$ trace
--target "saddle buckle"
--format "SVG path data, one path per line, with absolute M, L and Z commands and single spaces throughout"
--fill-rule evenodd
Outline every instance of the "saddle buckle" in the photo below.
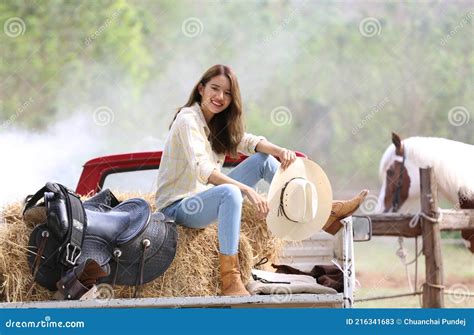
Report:
M 75 246 L 70 243 L 69 242 L 66 246 L 66 262 L 74 266 L 76 263 L 81 254 L 81 248 L 77 246 Z

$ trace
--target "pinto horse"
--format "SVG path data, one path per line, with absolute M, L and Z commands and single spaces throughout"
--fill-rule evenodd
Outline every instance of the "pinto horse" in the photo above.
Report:
M 474 145 L 467 144 L 442 138 L 426 137 L 413 137 L 402 140 L 396 133 L 392 133 L 392 144 L 387 148 L 380 162 L 379 175 L 383 182 L 377 203 L 377 212 L 398 212 L 405 203 L 415 200 L 419 203 L 420 187 L 419 168 L 431 167 L 434 171 L 436 178 L 438 191 L 456 208 L 465 209 L 474 209 Z M 462 236 L 467 242 L 469 248 L 474 254 L 474 229 L 462 229 Z

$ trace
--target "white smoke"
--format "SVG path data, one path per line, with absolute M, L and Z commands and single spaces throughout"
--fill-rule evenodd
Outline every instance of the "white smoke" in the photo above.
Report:
M 0 204 L 17 201 L 34 192 L 44 185 L 46 181 L 56 181 L 64 184 L 71 188 L 75 188 L 84 162 L 99 152 L 100 140 L 89 129 L 86 116 L 78 114 L 76 116 L 63 120 L 50 127 L 44 133 L 34 133 L 16 129 L 10 129 L 0 134 L 0 152 L 2 156 L 2 163 L 0 167 Z

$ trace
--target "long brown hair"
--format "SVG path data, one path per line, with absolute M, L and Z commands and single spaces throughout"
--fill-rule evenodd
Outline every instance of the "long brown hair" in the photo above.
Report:
M 225 75 L 230 81 L 230 88 L 232 99 L 230 105 L 223 111 L 214 115 L 208 125 L 210 132 L 209 138 L 213 151 L 230 155 L 232 157 L 237 157 L 237 147 L 243 136 L 244 132 L 244 128 L 241 99 L 240 90 L 236 75 L 233 72 L 228 66 L 218 64 L 213 66 L 206 71 L 194 87 L 185 106 L 180 107 L 174 117 L 170 127 L 176 118 L 182 108 L 191 106 L 197 101 L 201 106 L 201 96 L 199 92 L 199 86 L 201 83 L 204 87 L 213 77 L 220 75 Z

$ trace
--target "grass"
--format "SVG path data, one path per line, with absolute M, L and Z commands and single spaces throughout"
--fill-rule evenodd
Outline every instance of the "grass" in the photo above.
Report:
M 360 299 L 381 296 L 411 293 L 404 264 L 396 254 L 399 246 L 397 237 L 374 237 L 371 242 L 355 243 L 356 267 L 356 275 L 361 286 L 355 293 L 355 298 Z M 462 245 L 443 243 L 442 250 L 445 290 L 456 292 L 456 295 L 444 295 L 445 307 L 458 308 L 474 308 L 474 298 L 468 295 L 474 295 L 474 255 Z M 365 308 L 385 308 L 420 307 L 421 296 L 410 296 L 398 298 L 363 302 L 356 302 L 354 307 Z M 406 262 L 413 261 L 415 254 L 415 239 L 403 239 L 404 248 L 406 252 Z M 418 276 L 417 291 L 421 291 L 421 286 L 424 282 L 425 272 L 423 253 L 418 259 Z M 408 266 L 409 275 L 414 287 L 415 263 Z M 421 238 L 418 238 L 419 247 L 418 251 L 421 251 Z

